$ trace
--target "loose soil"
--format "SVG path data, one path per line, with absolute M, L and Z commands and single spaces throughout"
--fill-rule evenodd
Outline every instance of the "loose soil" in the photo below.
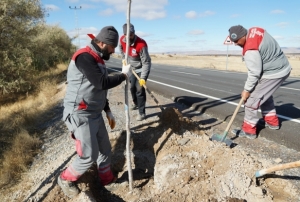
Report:
M 17 185 L 0 190 L 1 201 L 36 201 L 55 202 L 72 201 L 76 202 L 89 201 L 101 202 L 106 201 L 126 201 L 139 202 L 176 201 L 180 202 L 187 201 L 204 201 L 217 202 L 221 201 L 236 202 L 244 202 L 299 201 L 300 179 L 298 169 L 292 169 L 288 171 L 279 171 L 259 179 L 254 178 L 255 171 L 275 165 L 288 162 L 295 159 L 300 159 L 298 152 L 283 147 L 260 137 L 254 140 L 234 138 L 235 145 L 231 148 L 222 143 L 209 140 L 211 135 L 217 133 L 221 135 L 228 123 L 205 114 L 201 114 L 160 95 L 154 94 L 164 108 L 163 112 L 148 95 L 146 109 L 147 119 L 142 121 L 135 121 L 138 111 L 130 111 L 131 151 L 131 160 L 133 176 L 133 190 L 129 191 L 127 162 L 126 155 L 126 141 L 124 103 L 124 86 L 121 85 L 109 91 L 109 98 L 111 109 L 117 121 L 117 127 L 113 130 L 107 127 L 112 147 L 112 170 L 118 178 L 117 182 L 103 188 L 97 181 L 97 173 L 95 165 L 81 177 L 77 184 L 81 191 L 77 197 L 70 199 L 64 195 L 57 183 L 57 177 L 60 173 L 72 160 L 76 154 L 73 140 L 69 137 L 66 127 L 61 120 L 63 107 L 62 103 L 63 93 L 54 98 L 59 99 L 61 103 L 53 110 L 57 113 L 57 117 L 49 122 L 49 128 L 43 135 L 44 144 L 41 152 L 35 159 L 28 172 L 23 175 L 21 180 Z M 66 84 L 61 84 L 61 88 L 63 92 Z

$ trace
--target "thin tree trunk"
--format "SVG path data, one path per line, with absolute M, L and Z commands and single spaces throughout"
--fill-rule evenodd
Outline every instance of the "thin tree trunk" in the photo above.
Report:
M 133 179 L 132 175 L 131 158 L 130 137 L 131 137 L 130 126 L 130 120 L 128 102 L 128 98 L 129 82 L 129 78 L 127 78 L 125 84 L 125 105 L 126 125 L 126 148 L 127 166 L 128 170 L 129 188 L 130 192 L 131 192 L 133 187 L 132 184 Z M 131 4 L 131 0 L 128 0 L 127 17 L 127 26 L 126 45 L 126 51 L 125 58 L 126 64 L 129 64 L 128 61 L 129 43 L 130 39 L 129 41 L 130 33 L 129 35 L 130 25 L 130 16 Z

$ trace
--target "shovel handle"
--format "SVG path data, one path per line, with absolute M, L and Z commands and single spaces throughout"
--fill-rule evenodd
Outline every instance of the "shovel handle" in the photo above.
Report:
M 155 97 L 152 93 L 147 87 L 144 83 L 143 86 L 145 89 L 153 99 L 157 105 L 161 110 L 162 112 L 163 110 L 163 109 L 156 98 Z M 138 80 L 139 82 L 140 78 L 139 77 L 133 69 L 132 72 Z
M 139 77 L 133 69 L 132 68 L 132 72 L 138 80 L 139 82 L 140 80 L 140 78 Z M 144 83 L 143 86 L 146 90 L 148 89 L 146 85 Z
M 284 164 L 277 165 L 270 168 L 259 170 L 261 171 L 256 171 L 255 175 L 256 177 L 260 177 L 266 174 L 276 171 L 287 169 L 293 168 L 300 167 L 300 161 L 295 161 L 297 162 L 293 162 Z
M 234 112 L 229 123 L 228 124 L 225 130 L 225 132 L 228 132 L 232 124 L 235 117 L 239 110 L 239 109 L 241 106 L 243 102 L 243 99 L 241 99 Z
M 147 87 L 144 83 L 143 86 L 145 89 L 153 99 L 157 105 L 161 110 L 162 111 L 164 110 L 161 105 L 160 105 L 158 101 L 152 93 Z M 140 78 L 132 68 L 132 72 L 134 75 L 138 80 L 139 82 L 140 80 Z M 125 60 L 122 61 L 124 66 L 125 64 L 126 66 L 126 62 Z
M 239 103 L 236 108 L 231 118 L 231 119 L 228 124 L 224 132 L 224 134 L 221 141 L 223 142 L 225 140 L 229 130 L 232 124 L 235 117 L 239 110 L 239 109 L 241 106 L 243 102 L 243 99 L 241 98 Z

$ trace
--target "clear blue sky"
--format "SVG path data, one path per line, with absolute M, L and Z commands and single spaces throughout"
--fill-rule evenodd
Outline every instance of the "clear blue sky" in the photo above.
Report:
M 187 51 L 224 50 L 228 49 L 223 43 L 228 35 L 228 30 L 231 26 L 239 24 L 248 29 L 253 26 L 258 26 L 266 29 L 278 42 L 281 47 L 296 47 L 300 48 L 300 0 L 252 0 L 248 1 L 236 0 L 138 0 L 132 0 L 131 7 L 131 23 L 135 26 L 136 34 L 147 41 L 149 48 L 149 52 Z M 46 19 L 47 24 L 58 25 L 66 31 L 71 38 L 78 33 L 80 38 L 74 41 L 74 44 L 84 46 L 90 41 L 86 34 L 91 33 L 96 35 L 103 26 L 112 25 L 118 30 L 120 37 L 122 34 L 122 25 L 126 22 L 127 4 L 128 0 L 41 0 L 43 7 L 48 9 L 49 16 Z M 241 48 L 231 45 L 228 50 L 239 50 Z M 73 8 L 82 6 L 82 9 L 70 9 L 69 6 Z

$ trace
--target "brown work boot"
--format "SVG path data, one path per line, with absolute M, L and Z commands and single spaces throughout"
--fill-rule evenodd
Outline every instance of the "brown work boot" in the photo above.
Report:
M 62 179 L 60 175 L 57 180 L 58 184 L 61 188 L 65 195 L 66 195 L 70 198 L 72 198 L 79 194 L 80 190 L 77 187 L 74 182 L 69 181 L 65 180 Z

